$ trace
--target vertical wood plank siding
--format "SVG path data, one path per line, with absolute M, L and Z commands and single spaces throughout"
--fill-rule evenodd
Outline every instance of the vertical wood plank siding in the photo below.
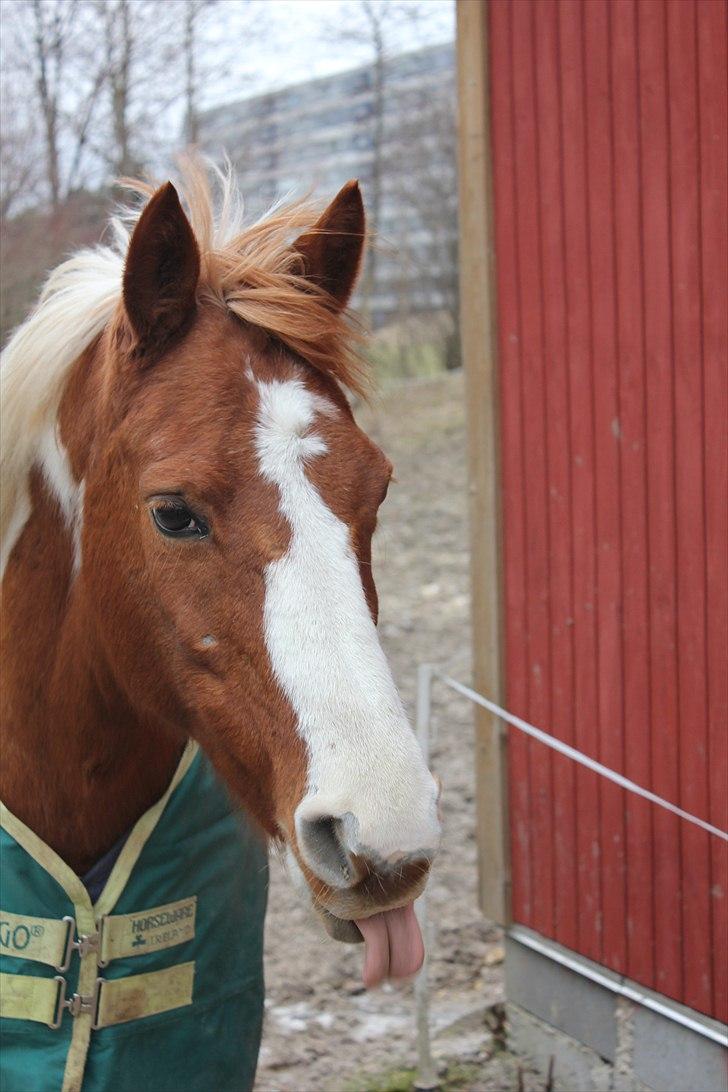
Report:
M 725 0 L 490 0 L 488 14 L 500 391 L 505 679 L 510 710 L 725 830 L 728 824 L 728 602 L 726 598 L 728 361 L 728 26 Z M 728 848 L 718 841 L 512 732 L 509 747 L 509 790 L 514 919 L 597 961 L 719 1020 L 728 1020 Z

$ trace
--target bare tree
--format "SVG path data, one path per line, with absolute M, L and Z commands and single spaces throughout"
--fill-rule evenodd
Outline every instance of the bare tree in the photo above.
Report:
M 184 62 L 185 80 L 184 96 L 185 100 L 185 136 L 187 145 L 197 145 L 199 138 L 199 96 L 200 90 L 198 76 L 198 43 L 200 18 L 206 9 L 213 5 L 216 0 L 185 0 L 183 43 L 182 49 Z
M 147 148 L 156 146 L 161 120 L 181 98 L 183 85 L 181 74 L 183 4 L 166 0 L 3 0 L 3 17 L 17 43 L 21 59 L 19 78 L 36 101 L 41 123 L 47 192 L 51 206 L 57 210 L 71 191 L 88 177 L 97 184 L 112 174 L 135 174 L 143 165 Z
M 251 70 L 245 67 L 255 56 L 254 45 L 266 35 L 266 8 L 257 8 L 248 0 L 236 0 L 234 10 L 228 0 L 184 0 L 184 16 L 180 49 L 184 78 L 183 98 L 184 104 L 184 134 L 186 145 L 198 145 L 201 137 L 200 117 L 211 87 L 219 90 L 222 85 L 240 95 L 240 82 L 246 83 Z M 219 32 L 221 25 L 228 28 L 228 34 L 222 39 Z M 224 20 L 215 19 L 216 14 L 223 12 Z
M 4 222 L 17 211 L 37 199 L 43 175 L 40 157 L 41 137 L 37 116 L 13 78 L 5 74 L 0 90 L 0 127 L 2 131 L 2 140 L 0 144 L 0 220 Z
M 116 0 L 116 4 L 107 2 L 103 6 L 106 24 L 107 75 L 110 97 L 113 140 L 112 144 L 113 168 L 116 174 L 127 175 L 134 174 L 136 166 L 131 157 L 130 108 L 131 61 L 134 44 L 129 0 Z
M 3 222 L 3 262 L 0 271 L 0 331 L 7 332 L 26 311 L 43 276 L 71 247 L 95 242 L 108 198 L 108 185 L 114 176 L 165 169 L 185 133 L 194 142 L 207 96 L 234 90 L 227 77 L 234 68 L 238 80 L 261 24 L 260 11 L 245 0 L 218 6 L 214 0 L 0 0 L 2 71 L 0 114 L 4 138 L 0 147 L 0 216 Z M 220 20 L 207 16 L 220 10 Z
M 384 159 L 385 155 L 385 122 L 387 95 L 387 61 L 390 54 L 392 36 L 406 28 L 414 33 L 423 17 L 423 5 L 412 0 L 353 0 L 346 8 L 343 22 L 326 28 L 325 37 L 329 40 L 366 47 L 371 59 L 372 73 L 371 144 L 372 148 L 371 171 L 367 188 L 367 210 L 372 239 L 368 252 L 361 292 L 364 312 L 371 321 L 371 306 L 377 275 L 378 256 L 375 236 L 381 225 Z
M 107 161 L 114 177 L 132 176 L 141 172 L 149 157 L 148 149 L 158 135 L 160 120 L 180 96 L 179 63 L 182 51 L 179 30 L 183 14 L 182 5 L 161 0 L 96 0 L 104 22 L 108 95 Z
M 391 10 L 382 3 L 376 3 L 372 0 L 359 0 L 363 26 L 373 53 L 373 100 L 372 131 L 373 153 L 370 199 L 370 215 L 376 232 L 381 221 L 382 173 L 385 97 L 386 23 L 391 17 Z M 365 298 L 371 300 L 376 280 L 376 269 L 377 253 L 376 248 L 372 248 L 368 256 L 367 279 Z
M 447 95 L 423 96 L 416 110 L 402 112 L 392 134 L 408 169 L 398 171 L 393 178 L 395 193 L 403 209 L 407 209 L 417 223 L 417 235 L 422 241 L 410 257 L 412 282 L 415 286 L 414 310 L 434 312 L 438 317 L 442 328 L 446 367 L 452 369 L 460 365 L 459 328 L 458 221 L 457 138 L 455 87 Z
M 89 5 L 85 0 L 29 0 L 25 2 L 7 0 L 3 5 L 3 69 L 7 76 L 4 97 L 9 92 L 32 103 L 38 120 L 38 126 L 32 126 L 35 152 L 43 164 L 43 176 L 47 198 L 56 211 L 80 180 L 89 130 L 92 124 L 104 76 L 103 69 L 96 56 L 89 58 L 84 55 L 81 45 L 86 36 Z M 5 133 L 13 129 L 14 119 L 9 119 L 6 110 L 4 122 Z
M 178 127 L 182 122 L 184 143 L 196 144 L 199 137 L 199 118 L 203 93 L 208 80 L 221 77 L 226 61 L 218 51 L 210 50 L 203 38 L 207 13 L 217 6 L 216 0 L 97 0 L 105 25 L 107 79 L 109 88 L 107 119 L 108 163 L 114 174 L 120 176 L 136 173 L 149 164 L 151 146 L 158 144 L 160 134 L 166 130 L 168 144 L 178 143 L 180 132 Z M 180 106 L 185 108 L 180 120 Z
M 61 199 L 59 132 L 60 126 L 60 97 L 64 74 L 68 34 L 77 4 L 72 2 L 65 6 L 58 4 L 51 6 L 39 0 L 32 0 L 31 8 L 33 24 L 33 44 L 36 69 L 35 82 L 44 128 L 47 178 L 52 206 L 57 208 Z

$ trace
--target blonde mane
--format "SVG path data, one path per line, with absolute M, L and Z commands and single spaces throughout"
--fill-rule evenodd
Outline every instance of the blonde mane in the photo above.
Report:
M 242 201 L 232 169 L 222 170 L 197 158 L 182 161 L 178 190 L 202 254 L 198 296 L 267 331 L 313 365 L 353 391 L 362 393 L 368 384 L 359 353 L 360 335 L 348 312 L 335 309 L 326 293 L 304 278 L 302 260 L 292 245 L 297 236 L 312 231 L 321 209 L 306 199 L 277 206 L 259 221 L 246 226 Z M 35 309 L 6 345 L 0 364 L 0 573 L 29 514 L 28 475 L 34 463 L 43 466 L 68 519 L 74 518 L 76 502 L 66 458 L 55 431 L 58 408 L 71 366 L 111 322 L 120 301 L 124 263 L 131 235 L 144 203 L 123 211 L 110 221 L 111 243 L 80 251 L 50 273 Z M 147 198 L 156 188 L 141 182 L 127 182 L 128 189 Z

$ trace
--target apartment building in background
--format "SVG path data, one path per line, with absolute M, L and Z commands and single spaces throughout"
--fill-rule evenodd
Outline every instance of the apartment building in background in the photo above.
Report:
M 227 155 L 238 170 L 249 213 L 258 216 L 279 199 L 308 192 L 327 200 L 350 178 L 358 178 L 371 213 L 378 166 L 381 175 L 374 280 L 360 291 L 358 302 L 375 328 L 422 313 L 448 311 L 457 308 L 457 217 L 455 52 L 452 42 L 390 57 L 381 70 L 381 93 L 377 89 L 377 69 L 371 64 L 220 106 L 204 113 L 200 119 L 201 147 L 216 158 Z

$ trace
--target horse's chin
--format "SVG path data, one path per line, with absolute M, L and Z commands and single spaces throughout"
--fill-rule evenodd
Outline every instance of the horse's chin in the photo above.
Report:
M 354 922 L 334 915 L 315 898 L 305 878 L 298 862 L 289 844 L 286 849 L 285 854 L 289 874 L 294 885 L 305 900 L 316 912 L 329 936 L 338 941 L 345 943 L 356 944 L 363 943 L 363 936 Z
M 363 937 L 358 927 L 353 921 L 340 918 L 334 915 L 324 907 L 314 901 L 314 907 L 320 918 L 328 934 L 335 940 L 345 943 L 354 944 L 363 943 Z
M 351 889 L 329 892 L 327 898 L 339 913 L 332 912 L 311 889 L 294 852 L 289 842 L 285 850 L 285 857 L 291 879 L 301 895 L 317 914 L 325 930 L 332 939 L 349 944 L 364 944 L 364 937 L 354 919 L 362 920 L 372 916 L 381 917 L 389 912 L 408 907 L 422 891 L 426 883 L 428 868 L 423 868 L 420 862 L 413 862 L 414 875 L 407 875 L 407 869 L 400 874 L 406 885 L 399 889 L 393 888 L 387 901 L 382 903 L 380 893 L 371 891 L 366 882 Z

